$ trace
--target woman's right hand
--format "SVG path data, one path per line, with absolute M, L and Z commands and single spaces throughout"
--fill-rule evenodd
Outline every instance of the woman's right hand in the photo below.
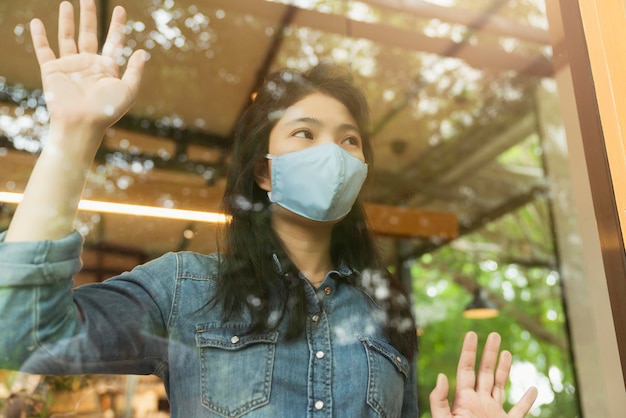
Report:
M 98 52 L 97 17 L 94 0 L 81 0 L 78 42 L 75 41 L 74 15 L 73 5 L 66 1 L 61 3 L 59 9 L 59 54 L 58 59 L 50 47 L 43 23 L 38 18 L 31 21 L 31 34 L 36 54 L 40 67 L 45 98 L 52 124 L 60 124 L 67 128 L 88 125 L 92 130 L 103 132 L 125 114 L 135 100 L 138 91 L 145 59 L 145 52 L 141 50 L 135 51 L 129 59 L 126 70 L 120 79 L 119 74 L 119 62 L 124 44 L 124 27 L 126 20 L 126 12 L 120 5 L 114 9 L 108 34 L 100 56 Z
M 101 54 L 98 54 L 97 17 L 94 0 L 81 0 L 78 41 L 75 40 L 74 13 L 72 5 L 66 1 L 61 3 L 59 13 L 59 54 L 58 58 L 50 47 L 42 22 L 35 18 L 31 23 L 31 33 L 36 54 L 41 70 L 45 98 L 50 116 L 50 127 L 46 144 L 39 157 L 31 175 L 22 200 L 13 217 L 4 241 L 35 241 L 62 238 L 73 230 L 79 202 L 91 164 L 106 130 L 127 112 L 137 96 L 145 59 L 145 51 L 138 50 L 130 56 L 123 77 L 119 76 L 119 62 L 124 43 L 125 10 L 120 6 L 114 9 L 108 34 Z

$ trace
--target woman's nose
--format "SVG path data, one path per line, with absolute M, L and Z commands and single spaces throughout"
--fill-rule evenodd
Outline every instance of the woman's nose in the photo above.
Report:
M 339 139 L 330 133 L 323 133 L 318 136 L 318 141 L 317 141 L 319 145 L 329 143 L 339 143 Z

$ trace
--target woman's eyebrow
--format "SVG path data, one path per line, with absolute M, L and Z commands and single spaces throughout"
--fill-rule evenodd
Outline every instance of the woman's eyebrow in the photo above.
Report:
M 343 124 L 339 126 L 337 130 L 340 131 L 348 131 L 353 130 L 360 133 L 360 131 L 358 127 L 352 124 Z
M 292 125 L 302 123 L 306 123 L 318 126 L 322 126 L 324 125 L 322 121 L 316 118 L 312 117 L 302 117 L 286 122 L 286 125 Z M 359 128 L 354 125 L 349 123 L 345 123 L 338 126 L 336 130 L 343 132 L 353 130 L 357 132 L 360 132 Z
M 319 120 L 319 119 L 311 117 L 302 117 L 286 122 L 287 125 L 292 125 L 302 123 L 306 123 L 315 125 L 320 126 L 324 124 Z

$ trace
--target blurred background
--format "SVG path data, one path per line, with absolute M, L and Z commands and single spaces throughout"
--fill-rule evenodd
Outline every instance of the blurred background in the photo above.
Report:
M 280 0 L 139 0 L 130 2 L 97 0 L 102 38 L 114 6 L 121 2 L 128 11 L 126 59 L 137 48 L 147 49 L 149 56 L 139 97 L 129 114 L 108 131 L 90 174 L 77 227 L 86 239 L 83 271 L 75 278 L 77 284 L 100 281 L 169 251 L 214 252 L 222 219 L 219 212 L 236 120 L 253 98 L 256 88 L 268 73 L 285 67 L 304 71 L 326 60 L 348 68 L 370 102 L 375 163 L 363 198 L 390 267 L 411 291 L 421 339 L 418 376 L 421 417 L 428 417 L 428 395 L 439 371 L 453 377 L 462 334 L 475 329 L 483 341 L 490 330 L 502 333 L 504 347 L 515 355 L 507 403 L 515 402 L 531 384 L 541 390 L 532 417 L 581 417 L 579 388 L 569 329 L 563 283 L 569 279 L 563 268 L 562 250 L 579 242 L 568 176 L 568 152 L 556 74 L 563 65 L 553 53 L 561 40 L 550 27 L 544 0 Z M 0 212 L 0 230 L 6 229 L 37 155 L 45 141 L 48 118 L 27 23 L 34 17 L 43 19 L 55 51 L 58 1 L 36 0 L 4 0 L 0 5 Z M 87 376 L 72 378 L 36 377 L 1 371 L 0 398 L 6 410 L 27 404 L 30 416 L 167 416 L 167 401 L 158 381 L 148 377 Z M 150 216 L 130 214 L 147 208 L 170 210 Z M 468 312 L 468 306 L 483 308 L 481 316 Z

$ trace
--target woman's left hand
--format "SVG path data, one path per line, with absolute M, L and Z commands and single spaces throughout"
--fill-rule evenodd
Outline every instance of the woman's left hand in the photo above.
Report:
M 447 399 L 449 387 L 447 377 L 441 373 L 438 377 L 437 383 L 430 395 L 430 405 L 432 418 L 523 418 L 531 408 L 537 396 L 537 391 L 536 387 L 531 387 L 514 407 L 507 413 L 503 407 L 505 396 L 505 387 L 507 383 L 512 362 L 511 354 L 507 351 L 502 351 L 497 362 L 501 339 L 498 333 L 491 333 L 488 337 L 476 376 L 475 369 L 478 341 L 477 335 L 473 332 L 468 332 L 465 337 L 457 369 L 457 385 L 453 403 L 451 410 Z

